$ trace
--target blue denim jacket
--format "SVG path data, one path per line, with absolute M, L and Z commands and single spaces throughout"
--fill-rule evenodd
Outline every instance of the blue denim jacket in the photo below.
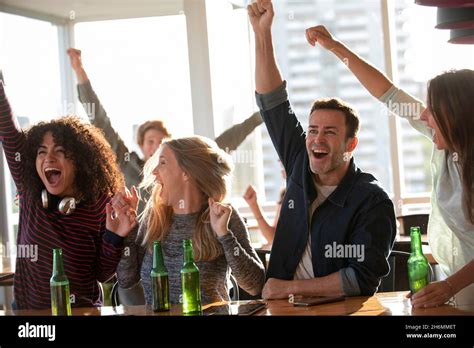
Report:
M 292 280 L 307 244 L 310 227 L 312 263 L 315 277 L 323 277 L 336 272 L 340 273 L 345 294 L 349 296 L 364 295 L 372 295 L 378 288 L 381 278 L 389 273 L 388 259 L 396 234 L 396 226 L 394 210 L 392 202 L 373 176 L 358 169 L 352 158 L 348 171 L 336 189 L 314 212 L 311 227 L 309 225 L 308 212 L 317 195 L 312 179 L 307 151 L 305 145 L 305 132 L 292 111 L 284 84 L 276 90 L 266 95 L 256 94 L 258 104 L 272 140 L 287 174 L 287 191 L 282 204 L 280 217 L 277 225 L 268 268 L 267 277 Z M 346 246 L 363 248 L 363 257 L 347 257 L 348 253 L 343 254 L 330 253 Z

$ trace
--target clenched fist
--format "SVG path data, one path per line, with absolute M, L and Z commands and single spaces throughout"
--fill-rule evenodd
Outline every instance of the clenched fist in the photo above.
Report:
M 230 205 L 225 204 L 218 202 L 211 198 L 210 197 L 208 201 L 210 212 L 210 223 L 212 228 L 218 236 L 225 236 L 228 232 L 228 226 L 232 209 Z
M 272 23 L 274 15 L 273 5 L 271 0 L 256 0 L 251 4 L 247 6 L 248 13 L 253 29 L 256 34 L 271 30 Z
M 324 48 L 328 50 L 332 50 L 337 47 L 338 41 L 334 39 L 330 32 L 322 25 L 317 26 L 306 29 L 306 38 L 309 44 L 315 46 L 317 42 Z

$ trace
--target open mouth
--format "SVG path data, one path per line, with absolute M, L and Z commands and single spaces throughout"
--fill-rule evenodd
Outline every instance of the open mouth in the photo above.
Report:
M 51 186 L 54 186 L 59 183 L 59 182 L 61 178 L 61 170 L 54 168 L 46 168 L 44 171 L 44 172 L 46 179 Z
M 313 152 L 313 156 L 318 159 L 322 159 L 326 157 L 329 153 L 329 151 L 321 149 L 314 149 Z

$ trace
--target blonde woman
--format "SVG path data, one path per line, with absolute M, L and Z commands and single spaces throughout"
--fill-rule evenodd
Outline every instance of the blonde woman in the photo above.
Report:
M 218 148 L 215 142 L 203 137 L 190 137 L 166 141 L 146 164 L 144 180 L 142 186 L 152 190 L 151 198 L 148 202 L 142 217 L 137 239 L 130 247 L 129 257 L 123 257 L 117 271 L 119 284 L 123 288 L 133 287 L 141 277 L 146 303 L 151 303 L 151 294 L 150 273 L 152 265 L 151 245 L 156 239 L 162 242 L 165 263 L 169 273 L 170 291 L 170 301 L 178 304 L 181 292 L 180 270 L 183 263 L 183 253 L 182 240 L 192 238 L 195 258 L 200 271 L 202 303 L 229 300 L 227 285 L 231 271 L 240 287 L 252 295 L 261 293 L 265 278 L 264 267 L 251 245 L 246 227 L 236 210 L 229 205 L 222 203 L 228 191 L 228 183 L 232 170 L 232 165 L 227 154 Z

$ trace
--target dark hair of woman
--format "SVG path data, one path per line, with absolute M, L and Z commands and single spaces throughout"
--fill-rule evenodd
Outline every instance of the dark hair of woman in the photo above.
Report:
M 88 201 L 97 199 L 100 194 L 112 195 L 123 187 L 124 180 L 117 164 L 116 157 L 109 144 L 106 140 L 101 130 L 90 124 L 83 122 L 78 117 L 69 116 L 46 122 L 41 122 L 33 126 L 26 131 L 26 141 L 24 150 L 25 172 L 23 179 L 23 188 L 30 194 L 39 198 L 44 186 L 36 170 L 36 159 L 38 150 L 46 133 L 51 132 L 56 145 L 62 146 L 65 151 L 65 156 L 73 162 L 75 169 L 75 176 L 74 187 L 81 200 Z
M 437 76 L 430 81 L 428 87 L 428 104 L 433 116 L 437 123 L 450 151 L 456 154 L 458 162 L 460 166 L 463 194 L 463 205 L 468 219 L 474 224 L 474 140 L 473 136 L 474 132 L 474 70 L 465 69 L 449 71 Z

